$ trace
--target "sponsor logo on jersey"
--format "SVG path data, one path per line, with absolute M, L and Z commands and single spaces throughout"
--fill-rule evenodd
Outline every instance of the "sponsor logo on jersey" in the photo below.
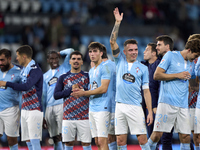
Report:
M 53 77 L 53 79 L 52 77 L 48 83 L 49 86 L 51 86 L 57 83 L 58 79 L 57 77 Z

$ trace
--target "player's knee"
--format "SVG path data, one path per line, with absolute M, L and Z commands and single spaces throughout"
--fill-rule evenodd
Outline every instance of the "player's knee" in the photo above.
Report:
M 108 135 L 108 143 L 111 143 L 116 141 L 116 136 L 114 135 Z
M 104 145 L 108 144 L 108 139 L 106 138 L 98 138 L 98 143 L 99 147 L 103 147 Z
M 147 142 L 147 138 L 146 134 L 141 135 L 137 136 L 139 144 L 142 145 L 146 144 Z
M 126 145 L 126 140 L 119 136 L 117 138 L 117 145 L 120 146 Z
M 65 145 L 68 146 L 74 146 L 74 141 L 69 141 L 71 142 L 65 142 Z
M 88 146 L 92 144 L 90 143 L 83 143 L 82 141 L 82 146 Z
M 60 142 L 61 140 L 61 135 L 56 135 L 58 136 L 54 136 L 53 139 L 54 143 Z
M 181 143 L 190 143 L 190 135 L 188 134 L 182 134 L 178 136 L 181 136 L 180 141 L 181 139 Z
M 11 137 L 7 136 L 8 144 L 10 146 L 12 146 L 18 143 L 17 138 L 18 137 Z

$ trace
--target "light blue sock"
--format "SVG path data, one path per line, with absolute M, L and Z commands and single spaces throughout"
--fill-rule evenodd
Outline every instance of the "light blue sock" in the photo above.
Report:
M 16 144 L 12 146 L 8 146 L 10 147 L 10 150 L 18 150 L 18 144 Z
M 26 142 L 27 145 L 29 150 L 33 150 L 31 142 Z
M 30 139 L 32 146 L 33 150 L 41 150 L 40 139 Z
M 66 146 L 65 144 L 65 149 L 63 150 L 73 150 L 73 146 Z
M 199 146 L 195 146 L 195 148 L 196 150 L 200 150 L 200 147 Z
M 127 145 L 119 146 L 117 144 L 117 149 L 120 150 L 127 150 Z
M 92 150 L 91 145 L 87 146 L 83 146 L 83 150 Z
M 117 142 L 116 141 L 108 144 L 109 150 L 117 150 Z
M 54 150 L 63 150 L 63 146 L 61 141 L 60 141 L 54 144 Z
M 147 141 L 147 143 L 143 145 L 141 145 L 139 146 L 143 149 L 141 150 L 151 150 L 149 145 Z
M 154 142 L 150 139 L 152 138 L 149 138 L 147 144 L 148 142 L 148 144 L 150 148 L 150 150 L 155 150 L 156 148 L 157 142 Z
M 190 150 L 190 143 L 181 143 L 180 145 L 180 149 L 183 150 Z

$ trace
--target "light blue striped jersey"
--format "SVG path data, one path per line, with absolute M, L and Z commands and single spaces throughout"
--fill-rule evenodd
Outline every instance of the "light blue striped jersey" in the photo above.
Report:
M 110 71 L 111 71 L 111 77 L 108 89 L 108 92 L 110 97 L 111 109 L 111 113 L 115 113 L 115 107 L 116 103 L 115 101 L 116 87 L 116 66 L 114 62 L 110 60 L 106 60 L 108 61 L 105 61 L 105 65 L 106 65 L 108 66 Z
M 6 87 L 0 87 L 0 112 L 6 109 L 14 106 L 19 105 L 19 100 L 21 100 L 19 96 L 19 92 L 14 90 L 13 89 L 9 87 L 5 88 Z M 0 81 L 7 81 L 15 83 L 20 83 L 21 79 L 20 80 L 20 75 L 21 69 L 18 67 L 14 65 L 15 66 L 6 72 L 2 72 L 0 69 Z
M 68 49 L 67 49 L 60 51 L 60 55 L 62 56 L 66 56 L 63 63 L 59 67 L 55 69 L 55 73 L 53 75 L 52 73 L 52 69 L 49 69 L 43 76 L 44 79 L 43 84 L 43 95 L 42 99 L 43 103 L 43 108 L 45 109 L 46 107 L 55 106 L 53 105 L 63 104 L 63 99 L 55 100 L 53 94 L 54 94 L 54 90 L 58 79 L 62 74 L 66 73 L 71 69 L 71 65 L 69 63 L 71 51 L 72 53 L 74 50 L 70 48 Z
M 132 66 L 129 72 L 128 69 L 128 63 L 126 60 L 126 56 L 121 53 L 117 56 L 119 57 L 114 58 L 116 65 L 116 81 L 117 79 L 116 86 L 116 102 L 117 102 L 134 105 L 139 106 L 141 106 L 142 99 L 141 92 L 141 86 L 144 86 L 149 85 L 149 75 L 147 66 L 144 65 L 136 60 L 132 65 Z
M 200 78 L 200 57 L 198 57 L 198 60 L 195 66 L 195 75 L 198 76 L 199 80 Z M 198 94 L 197 101 L 196 108 L 199 108 L 200 110 L 200 95 L 199 97 L 200 93 L 199 91 Z M 200 88 L 200 83 L 199 86 Z M 200 92 L 200 89 L 199 90 Z
M 90 90 L 93 90 L 101 86 L 101 81 L 105 79 L 110 80 L 111 80 L 111 71 L 109 69 L 108 65 L 107 65 L 103 62 L 96 67 L 96 70 L 95 67 L 94 67 L 90 69 L 89 73 L 90 87 L 91 87 Z M 110 100 L 109 94 L 107 89 L 107 92 L 103 94 L 93 95 L 90 96 L 89 101 L 89 111 L 94 112 L 106 111 L 110 112 L 111 111 Z
M 175 80 L 161 81 L 159 97 L 159 103 L 165 103 L 178 107 L 184 108 L 188 108 L 188 99 L 189 91 L 188 86 L 189 88 L 189 82 L 188 80 L 174 79 Z M 163 69 L 164 69 L 166 74 L 174 74 L 179 73 L 184 71 L 188 71 L 191 75 L 194 75 L 194 63 L 189 61 L 184 60 L 183 56 L 181 55 L 180 51 L 170 51 L 165 54 L 160 63 L 158 66 L 159 67 Z

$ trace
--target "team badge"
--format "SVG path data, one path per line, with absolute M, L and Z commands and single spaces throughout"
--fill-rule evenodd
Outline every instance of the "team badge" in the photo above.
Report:
M 136 69 L 135 67 L 137 74 L 139 70 L 140 70 L 138 66 Z
M 12 81 L 15 76 L 14 73 L 12 76 L 11 74 L 11 79 Z

